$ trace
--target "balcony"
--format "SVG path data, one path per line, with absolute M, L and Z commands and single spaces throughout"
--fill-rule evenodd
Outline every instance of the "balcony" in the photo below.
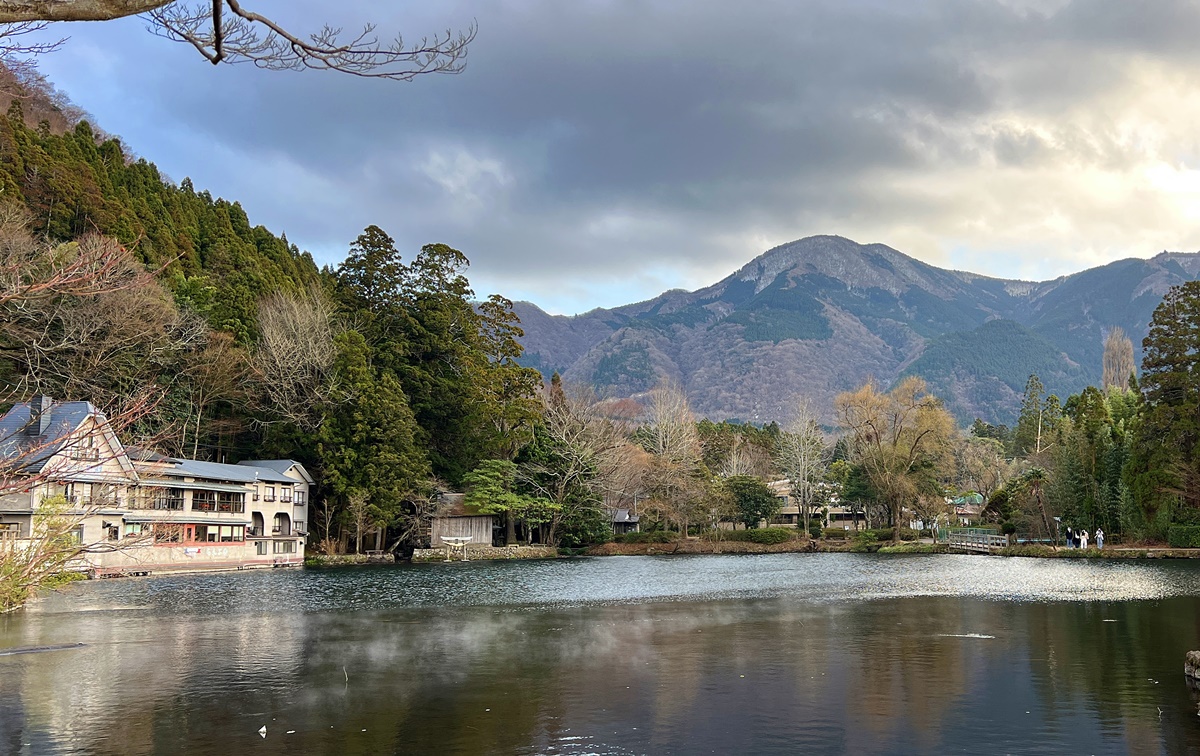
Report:
M 284 503 L 291 503 L 293 499 L 290 491 L 285 491 L 280 494 L 280 501 Z
M 246 528 L 246 538 L 260 538 L 264 537 L 264 528 L 260 526 L 251 526 Z
M 294 531 L 296 535 L 303 536 L 307 536 L 307 531 L 305 527 L 306 523 L 302 520 L 294 521 Z
M 268 493 L 262 498 L 266 502 L 272 502 L 276 501 L 276 497 L 275 497 L 274 493 Z
M 99 449 L 94 447 L 79 447 L 70 449 L 68 455 L 69 459 L 76 461 L 99 461 Z

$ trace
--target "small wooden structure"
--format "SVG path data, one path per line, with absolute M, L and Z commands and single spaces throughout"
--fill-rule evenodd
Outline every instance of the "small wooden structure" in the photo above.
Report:
M 985 531 L 977 529 L 950 529 L 947 536 L 946 542 L 951 549 L 990 553 L 995 550 L 1009 546 L 1009 537 L 990 531 Z
M 444 494 L 445 504 L 432 519 L 430 529 L 430 547 L 437 548 L 443 546 L 447 538 L 467 538 L 472 545 L 493 546 L 493 533 L 496 516 L 489 514 L 481 514 L 477 508 L 466 505 L 464 501 L 464 494 L 458 493 Z

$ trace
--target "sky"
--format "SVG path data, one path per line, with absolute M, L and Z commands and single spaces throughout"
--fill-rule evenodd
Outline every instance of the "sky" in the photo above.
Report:
M 242 203 L 253 222 L 282 233 L 322 263 L 337 264 L 365 226 L 378 224 L 408 258 L 424 243 L 443 242 L 462 250 L 472 262 L 469 277 L 480 296 L 496 292 L 564 315 L 639 301 L 671 288 L 695 289 L 718 281 L 773 246 L 818 233 L 883 243 L 931 264 L 1008 278 L 1047 279 L 1126 257 L 1200 248 L 1200 2 L 1179 0 L 911 0 L 495 0 L 379 3 L 366 0 L 243 0 L 243 4 L 302 32 L 326 24 L 353 29 L 368 21 L 410 37 L 478 24 L 464 73 L 395 83 L 324 72 L 270 72 L 243 65 L 213 67 L 187 46 L 151 35 L 142 19 L 57 25 L 49 31 L 71 37 L 62 50 L 41 59 L 42 72 L 107 130 L 176 181 L 190 176 L 197 188 Z

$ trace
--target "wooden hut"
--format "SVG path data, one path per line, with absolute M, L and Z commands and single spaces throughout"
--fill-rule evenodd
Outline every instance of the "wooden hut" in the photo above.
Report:
M 438 548 L 445 546 L 441 537 L 471 537 L 470 545 L 493 546 L 493 535 L 496 524 L 495 515 L 480 513 L 477 507 L 467 506 L 464 501 L 464 494 L 453 493 L 443 495 L 443 505 L 432 519 L 430 533 L 430 548 Z

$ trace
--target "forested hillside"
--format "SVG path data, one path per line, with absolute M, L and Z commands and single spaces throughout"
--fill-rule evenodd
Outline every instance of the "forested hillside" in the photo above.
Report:
M 162 270 L 162 278 L 177 298 L 186 301 L 214 327 L 232 333 L 242 343 L 255 335 L 258 300 L 271 291 L 304 291 L 318 282 L 319 271 L 310 255 L 261 226 L 253 226 L 240 205 L 195 189 L 187 178 L 177 185 L 165 179 L 151 161 L 132 158 L 118 139 L 101 135 L 86 121 L 70 122 L 71 117 L 81 115 L 47 101 L 48 92 L 23 88 L 24 97 L 12 99 L 5 117 L 0 118 L 0 196 L 23 203 L 29 209 L 34 233 L 65 242 L 91 231 L 110 236 L 127 246 L 148 266 Z M 26 109 L 44 118 L 34 124 Z

